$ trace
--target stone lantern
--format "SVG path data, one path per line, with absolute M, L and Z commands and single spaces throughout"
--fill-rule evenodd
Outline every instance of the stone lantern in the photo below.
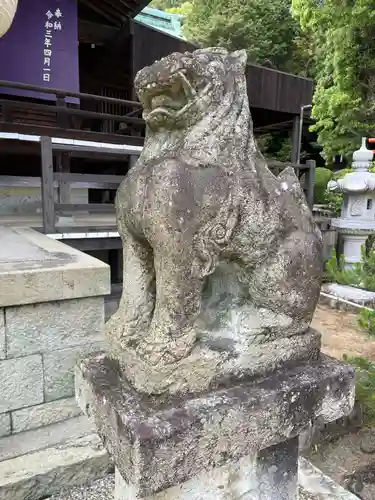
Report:
M 345 262 L 347 267 L 351 267 L 356 263 L 360 262 L 361 258 L 361 249 L 370 234 L 375 231 L 375 173 L 369 172 L 374 153 L 366 148 L 366 138 L 362 138 L 362 144 L 360 149 L 354 152 L 352 166 L 353 172 L 346 174 L 343 178 L 336 181 L 330 181 L 328 184 L 328 190 L 345 194 L 340 217 L 332 221 L 332 226 L 336 228 L 343 235 L 344 245 L 343 251 Z

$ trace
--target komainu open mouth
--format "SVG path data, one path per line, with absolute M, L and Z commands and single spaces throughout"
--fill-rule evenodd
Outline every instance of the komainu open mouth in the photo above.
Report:
M 177 113 L 182 113 L 184 109 L 195 97 L 196 93 L 187 76 L 186 71 L 181 70 L 171 75 L 167 80 L 162 81 L 156 80 L 147 84 L 138 91 L 139 98 L 144 107 L 144 117 L 146 120 L 158 116 L 156 115 L 172 116 Z

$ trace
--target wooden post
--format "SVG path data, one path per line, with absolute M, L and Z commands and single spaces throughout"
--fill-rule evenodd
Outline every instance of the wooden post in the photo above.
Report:
M 129 33 L 130 37 L 129 38 L 131 46 L 130 60 L 131 72 L 131 82 L 133 82 L 135 78 L 136 74 L 136 61 L 135 46 L 134 42 L 135 38 L 134 27 L 134 21 L 131 19 L 129 22 Z M 136 101 L 138 101 L 137 95 L 133 84 L 131 87 L 131 100 Z
M 58 202 L 62 204 L 71 204 L 71 194 L 70 183 L 63 181 L 59 181 L 58 190 Z M 64 173 L 70 173 L 70 158 L 68 153 L 63 153 L 59 152 L 56 157 L 56 168 L 57 172 Z
M 63 114 L 59 113 L 59 108 L 66 108 L 67 104 L 65 100 L 65 96 L 63 96 L 57 95 L 56 104 L 57 110 L 57 124 L 59 128 L 63 128 L 64 129 L 69 128 L 69 118 L 67 114 L 63 113 Z
M 108 264 L 110 265 L 111 273 L 111 284 L 118 283 L 122 283 L 122 250 L 116 249 L 110 249 L 108 252 Z
M 43 218 L 43 229 L 45 234 L 55 232 L 54 188 L 53 171 L 53 158 L 52 141 L 50 137 L 41 137 L 41 160 L 42 164 L 41 181 L 42 206 Z
M 2 105 L 2 121 L 4 122 L 13 123 L 13 114 L 12 105 L 5 102 Z
M 292 139 L 291 163 L 296 163 L 298 162 L 299 148 L 300 148 L 299 141 L 300 140 L 299 135 L 299 128 L 300 118 L 298 114 L 297 116 L 295 116 L 293 120 Z
M 307 160 L 306 164 L 309 168 L 308 167 L 306 178 L 307 176 L 307 201 L 310 208 L 312 210 L 314 203 L 314 192 L 315 176 L 316 164 L 315 160 Z

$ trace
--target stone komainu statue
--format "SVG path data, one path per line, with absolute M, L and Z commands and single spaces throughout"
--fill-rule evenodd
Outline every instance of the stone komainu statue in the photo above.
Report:
M 129 381 L 139 390 L 149 393 L 200 391 L 226 380 L 264 374 L 292 360 L 313 358 L 319 350 L 319 336 L 309 327 L 319 294 L 322 269 L 321 236 L 313 221 L 298 180 L 292 169 L 287 168 L 276 178 L 270 171 L 254 140 L 245 79 L 246 55 L 244 51 L 232 53 L 215 48 L 173 54 L 140 71 L 135 78 L 135 86 L 144 110 L 147 131 L 143 153 L 118 190 L 116 202 L 118 225 L 124 248 L 124 290 L 118 311 L 107 324 L 107 335 L 112 346 L 112 355 L 119 360 Z

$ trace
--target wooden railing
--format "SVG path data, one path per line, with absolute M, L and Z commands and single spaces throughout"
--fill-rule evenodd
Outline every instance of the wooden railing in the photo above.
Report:
M 73 214 L 79 212 L 90 213 L 107 213 L 114 214 L 114 205 L 103 203 L 76 204 L 68 203 L 55 203 L 55 193 L 54 191 L 56 183 L 59 187 L 73 184 L 77 185 L 81 184 L 92 189 L 117 189 L 124 176 L 106 175 L 78 174 L 67 172 L 54 172 L 53 163 L 54 154 L 60 151 L 62 147 L 61 143 L 54 144 L 50 137 L 40 137 L 41 153 L 41 182 L 43 225 L 44 232 L 48 234 L 56 231 L 56 214 Z M 84 151 L 89 147 L 86 142 L 82 147 L 75 145 L 65 145 L 64 149 L 69 151 L 69 147 Z M 116 154 L 115 150 L 106 148 L 98 148 L 98 154 Z M 139 155 L 140 152 L 132 152 L 130 147 L 130 152 L 127 154 Z
M 12 88 L 21 91 L 49 94 L 56 97 L 55 101 L 45 104 L 8 96 L 0 99 L 0 132 L 13 132 L 40 136 L 42 164 L 41 175 L 43 219 L 43 226 L 46 233 L 55 232 L 55 214 L 84 212 L 93 213 L 114 213 L 114 207 L 110 204 L 71 204 L 60 198 L 59 203 L 55 203 L 54 194 L 56 182 L 60 188 L 78 183 L 91 184 L 89 189 L 116 189 L 123 178 L 118 176 L 83 174 L 73 174 L 69 172 L 69 166 L 63 164 L 66 159 L 69 164 L 69 156 L 79 152 L 79 148 L 71 146 L 71 150 L 52 145 L 51 137 L 66 138 L 125 145 L 143 146 L 142 130 L 145 122 L 136 115 L 141 113 L 141 104 L 133 101 L 77 92 L 72 92 L 61 89 L 48 89 L 36 86 L 4 81 L 0 81 L 0 88 Z M 287 166 L 292 166 L 300 180 L 304 174 L 304 189 L 309 206 L 313 206 L 314 194 L 315 162 L 310 160 L 303 164 L 290 164 L 270 162 L 269 167 L 277 175 Z M 116 110 L 122 113 L 106 113 L 82 109 L 82 104 L 88 101 L 99 104 L 101 109 Z M 89 124 L 109 122 L 111 126 L 104 127 L 100 130 L 118 130 L 118 134 L 94 131 L 95 127 L 85 126 L 85 119 Z M 53 155 L 56 153 L 59 173 L 53 171 Z M 121 123 L 128 127 L 128 132 L 121 131 L 113 125 Z M 67 103 L 68 98 L 79 100 L 80 105 Z M 108 154 L 111 152 L 102 150 L 91 154 Z M 82 147 L 81 154 L 87 154 Z
M 48 104 L 40 102 L 30 102 L 30 98 L 19 97 L 7 95 L 0 98 L 0 131 L 50 136 L 66 137 L 70 138 L 122 143 L 126 142 L 136 144 L 140 143 L 141 138 L 136 136 L 140 135 L 144 126 L 144 121 L 138 116 L 141 112 L 141 106 L 139 102 L 78 92 L 72 92 L 61 89 L 46 88 L 7 81 L 0 81 L 0 87 L 6 95 L 6 89 L 13 89 L 19 91 L 53 96 Z M 101 109 L 105 108 L 117 110 L 119 113 L 106 113 L 84 109 L 86 107 Z M 67 100 L 77 100 L 77 104 L 68 103 Z M 108 130 L 115 131 L 108 134 Z
M 90 187 L 94 189 L 117 189 L 124 178 L 123 176 L 109 175 L 76 174 L 66 173 L 54 173 L 52 177 L 52 183 L 58 181 L 59 183 L 74 184 L 76 185 L 81 183 L 86 185 L 90 182 Z M 295 171 L 298 178 L 301 178 L 305 174 L 302 186 L 304 190 L 309 207 L 312 209 L 314 201 L 315 161 L 309 159 L 306 164 L 288 164 L 270 163 L 269 167 L 277 176 L 286 166 L 291 166 Z M 114 205 L 101 203 L 103 204 L 90 204 L 86 205 L 76 204 L 54 204 L 54 212 L 58 213 L 62 212 L 72 214 L 77 212 L 100 213 L 114 213 Z
M 53 163 L 53 157 L 57 152 L 53 149 L 57 146 L 61 148 L 61 144 L 53 145 L 52 141 L 50 137 L 41 137 L 40 143 L 41 149 L 42 166 L 41 171 L 41 186 L 42 198 L 43 228 L 45 233 L 52 233 L 56 231 L 56 214 L 76 214 L 80 212 L 91 214 L 114 214 L 114 205 L 109 203 L 100 203 L 76 204 L 63 201 L 55 202 L 55 187 L 67 186 L 69 191 L 70 186 L 79 187 L 83 187 L 89 189 L 116 190 L 124 178 L 124 176 L 114 175 L 105 175 L 81 174 L 66 172 L 54 172 Z M 315 161 L 310 160 L 305 164 L 288 164 L 272 162 L 268 164 L 269 168 L 277 175 L 287 166 L 291 166 L 295 171 L 300 180 L 304 174 L 303 186 L 309 206 L 313 208 L 314 195 Z M 21 181 L 20 178 L 15 185 L 19 185 Z M 6 181 L 9 185 L 9 176 Z M 103 151 L 108 154 L 107 150 Z M 133 152 L 132 154 L 140 154 Z

